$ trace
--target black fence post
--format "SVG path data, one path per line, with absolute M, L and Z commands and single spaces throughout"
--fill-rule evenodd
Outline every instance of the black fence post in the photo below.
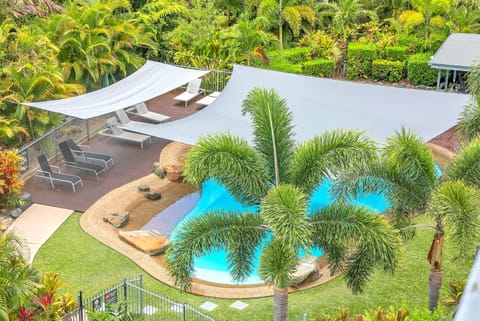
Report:
M 127 280 L 128 279 L 124 278 L 123 283 L 123 297 L 124 301 L 127 301 Z
M 78 297 L 77 297 L 79 308 L 78 306 L 79 316 L 78 314 L 79 321 L 83 321 L 83 304 L 82 295 L 82 291 L 80 291 Z
M 186 303 L 182 303 L 182 321 L 186 321 Z

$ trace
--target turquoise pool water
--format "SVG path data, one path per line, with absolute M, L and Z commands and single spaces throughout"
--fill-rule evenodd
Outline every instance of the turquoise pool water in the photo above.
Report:
M 216 210 L 225 210 L 242 212 L 245 211 L 256 211 L 258 208 L 254 206 L 250 207 L 245 207 L 235 200 L 231 194 L 221 185 L 214 180 L 209 180 L 202 184 L 202 194 L 196 206 L 179 222 L 177 226 L 181 225 L 187 219 L 201 215 L 209 211 Z M 226 254 L 223 250 L 212 254 L 196 258 L 195 263 L 195 277 L 208 281 L 227 284 L 234 284 L 227 269 L 226 258 Z M 327 178 L 316 190 L 312 196 L 309 205 L 309 211 L 320 209 L 332 203 L 333 199 L 329 191 L 331 183 Z M 364 206 L 377 211 L 381 212 L 387 209 L 389 205 L 385 198 L 381 195 L 373 194 L 368 194 L 357 198 L 353 202 L 360 206 Z M 259 261 L 260 247 L 257 252 L 257 258 L 255 262 L 254 272 L 250 276 L 243 284 L 253 284 L 262 283 L 257 274 Z M 321 249 L 313 249 L 312 254 L 318 256 L 322 255 Z M 175 229 L 172 233 L 172 237 L 175 238 Z

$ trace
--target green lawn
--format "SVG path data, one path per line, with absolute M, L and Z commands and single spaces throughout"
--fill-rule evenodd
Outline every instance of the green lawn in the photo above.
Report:
M 42 271 L 59 272 L 63 274 L 68 290 L 74 294 L 81 290 L 87 296 L 94 295 L 110 285 L 116 284 L 125 278 L 135 278 L 143 273 L 145 287 L 173 300 L 188 303 L 196 307 L 207 300 L 207 298 L 182 293 L 153 279 L 128 259 L 100 243 L 81 230 L 79 223 L 81 214 L 75 213 L 61 226 L 39 251 L 33 263 Z M 302 314 L 307 313 L 310 320 L 314 320 L 319 316 L 325 314 L 335 314 L 341 309 L 346 309 L 353 313 L 360 313 L 380 306 L 384 307 L 405 305 L 411 307 L 425 307 L 427 302 L 427 286 L 429 265 L 426 258 L 434 230 L 422 229 L 414 240 L 407 243 L 401 263 L 395 275 L 377 273 L 373 276 L 363 295 L 351 295 L 341 277 L 316 288 L 289 295 L 289 320 L 301 320 Z M 240 312 L 228 306 L 236 300 L 227 300 L 208 298 L 208 300 L 219 305 L 210 315 L 218 320 L 273 320 L 273 299 L 269 297 L 260 299 L 243 300 L 250 305 Z M 448 295 L 448 282 L 453 279 L 462 279 L 468 276 L 472 262 L 458 263 L 451 262 L 447 239 L 444 260 L 444 285 L 441 296 Z M 421 217 L 418 222 L 426 222 L 427 218 Z

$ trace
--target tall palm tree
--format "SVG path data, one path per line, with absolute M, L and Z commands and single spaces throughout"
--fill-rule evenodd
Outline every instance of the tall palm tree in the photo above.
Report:
M 26 262 L 22 255 L 22 242 L 11 232 L 0 232 L 0 321 L 15 320 L 17 310 L 24 304 L 31 299 L 35 291 L 39 286 L 40 277 L 38 271 Z
M 391 137 L 387 143 L 380 160 L 363 167 L 349 170 L 339 175 L 334 188 L 338 195 L 383 191 L 392 205 L 391 210 L 386 214 L 405 232 L 412 232 L 412 219 L 414 215 L 426 212 L 434 217 L 436 224 L 430 227 L 435 231 L 431 247 L 427 257 L 431 265 L 429 277 L 429 308 L 432 312 L 437 306 L 441 284 L 442 270 L 441 262 L 445 229 L 451 233 L 451 239 L 456 249 L 457 258 L 464 258 L 474 254 L 474 245 L 480 234 L 480 211 L 477 206 L 480 199 L 480 167 L 477 163 L 480 156 L 480 140 L 476 139 L 462 150 L 445 171 L 443 184 L 435 175 L 434 162 L 431 153 L 421 140 L 405 130 Z
M 357 208 L 346 203 L 339 203 L 311 213 L 307 213 L 307 200 L 321 180 L 328 175 L 335 175 L 354 163 L 359 164 L 375 156 L 375 143 L 358 132 L 337 130 L 325 133 L 296 147 L 292 138 L 292 117 L 286 106 L 286 102 L 273 91 L 256 88 L 249 93 L 243 104 L 243 112 L 252 115 L 254 138 L 252 147 L 246 140 L 226 134 L 218 134 L 201 138 L 187 156 L 184 173 L 187 181 L 197 186 L 209 178 L 214 178 L 225 185 L 238 200 L 246 205 L 257 204 L 261 210 L 257 212 L 237 213 L 225 211 L 215 211 L 190 220 L 181 226 L 167 255 L 167 265 L 176 284 L 183 290 L 190 289 L 195 257 L 220 249 L 225 249 L 232 278 L 236 281 L 243 281 L 252 272 L 256 249 L 261 247 L 259 275 L 264 281 L 274 285 L 274 321 L 286 321 L 288 307 L 288 282 L 297 265 L 300 248 L 308 252 L 312 248 L 321 247 L 329 261 L 332 273 L 344 271 L 348 286 L 355 292 L 361 292 L 374 268 L 379 266 L 388 271 L 393 271 L 397 263 L 400 242 L 394 231 L 382 216 L 375 215 L 364 208 Z

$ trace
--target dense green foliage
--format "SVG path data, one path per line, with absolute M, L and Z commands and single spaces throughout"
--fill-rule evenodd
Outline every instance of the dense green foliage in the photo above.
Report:
M 394 61 L 386 60 L 380 59 L 382 60 L 372 60 L 372 75 L 373 79 L 378 80 L 387 80 L 391 82 L 395 82 L 399 81 L 402 77 L 403 73 L 403 68 L 404 64 L 399 61 Z
M 428 64 L 432 53 L 426 53 L 424 54 L 419 54 L 411 55 L 408 60 L 407 65 L 407 77 L 413 84 L 418 85 L 422 85 L 431 86 L 437 83 L 438 71 L 439 70 L 431 68 Z
M 303 63 L 302 68 L 302 73 L 306 75 L 310 75 L 320 77 L 330 77 L 333 75 L 335 68 L 335 61 L 328 59 L 314 59 L 316 60 L 307 61 Z
M 372 61 L 376 59 L 377 55 L 377 47 L 371 44 L 350 43 L 348 47 L 348 57 L 347 78 L 353 80 L 363 78 L 369 78 L 371 75 L 372 65 Z
M 388 46 L 385 51 L 386 55 L 385 56 L 387 60 L 404 62 L 407 58 L 407 47 L 405 46 Z

